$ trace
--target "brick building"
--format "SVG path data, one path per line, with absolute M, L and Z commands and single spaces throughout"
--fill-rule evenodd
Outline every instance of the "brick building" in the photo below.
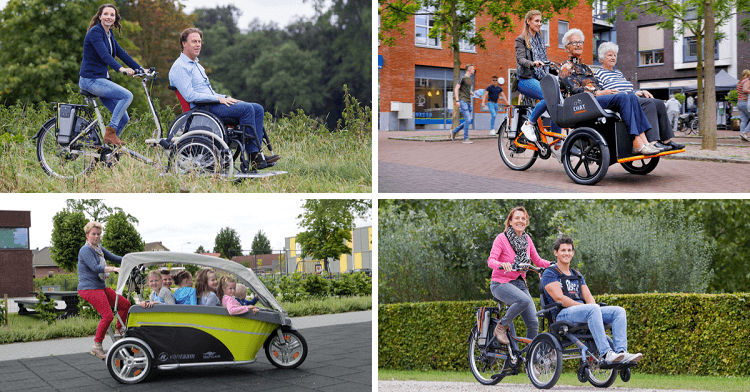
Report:
M 280 272 L 279 267 L 280 260 L 284 256 L 281 254 L 264 254 L 260 255 L 236 256 L 231 260 L 251 268 L 255 273 L 264 272 Z
M 2 210 L 0 214 L 0 296 L 6 294 L 10 297 L 23 297 L 34 291 L 33 280 L 33 254 L 30 248 L 29 231 L 31 224 L 30 211 L 12 211 Z
M 451 124 L 453 87 L 453 55 L 448 43 L 426 36 L 431 22 L 429 16 L 415 16 L 404 25 L 405 36 L 393 32 L 396 42 L 394 46 L 379 45 L 379 130 L 449 129 L 456 126 Z M 495 75 L 506 79 L 502 87 L 507 97 L 509 91 L 510 81 L 514 76 L 516 67 L 514 40 L 521 33 L 523 22 L 518 20 L 514 29 L 503 36 L 504 40 L 487 31 L 483 33 L 486 43 L 486 50 L 462 42 L 460 56 L 462 65 L 472 63 L 476 65 L 478 71 L 474 77 L 474 89 L 483 89 L 491 84 L 491 77 Z M 585 44 L 584 61 L 591 64 L 593 54 L 592 25 L 592 8 L 582 1 L 577 7 L 557 15 L 543 15 L 551 18 L 542 29 L 548 43 L 548 59 L 558 62 L 567 59 L 566 52 L 559 43 L 564 33 L 573 28 L 581 29 L 587 37 Z M 481 100 L 475 100 L 473 129 L 489 129 L 490 112 L 481 112 Z M 412 115 L 410 119 L 400 121 L 398 112 L 391 110 L 403 103 L 411 107 Z M 475 19 L 478 26 L 486 26 L 491 20 L 486 16 L 480 16 Z
M 66 274 L 71 272 L 60 268 L 51 258 L 51 247 L 45 247 L 41 249 L 32 251 L 33 255 L 33 274 L 35 279 L 43 278 L 57 274 Z

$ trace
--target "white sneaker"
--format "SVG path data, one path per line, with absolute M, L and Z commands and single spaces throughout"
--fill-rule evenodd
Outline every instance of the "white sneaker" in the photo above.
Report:
M 615 353 L 614 351 L 610 351 L 604 356 L 603 360 L 606 362 L 610 363 L 614 363 L 621 362 L 625 356 L 623 353 Z
M 526 139 L 533 143 L 537 141 L 534 125 L 528 122 L 526 122 L 522 125 L 521 130 Z
M 498 134 L 497 130 L 493 129 L 492 129 L 489 134 L 491 136 L 497 135 Z
M 621 353 L 624 354 L 624 358 L 621 362 L 631 363 L 635 363 L 639 362 L 642 358 L 642 354 L 641 353 L 637 353 L 631 354 L 626 351 L 626 352 Z
M 473 143 L 470 139 L 466 138 L 467 139 L 463 139 L 463 144 L 473 144 Z
M 557 159 L 559 163 L 562 163 L 562 156 L 561 151 L 554 148 L 554 146 L 550 146 L 551 152 L 553 156 Z

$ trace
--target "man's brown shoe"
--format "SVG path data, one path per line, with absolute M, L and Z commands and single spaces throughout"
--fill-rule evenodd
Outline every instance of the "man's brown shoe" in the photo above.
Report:
M 125 143 L 118 138 L 115 129 L 107 125 L 105 134 L 103 138 L 104 143 L 112 144 L 118 146 L 124 145 Z

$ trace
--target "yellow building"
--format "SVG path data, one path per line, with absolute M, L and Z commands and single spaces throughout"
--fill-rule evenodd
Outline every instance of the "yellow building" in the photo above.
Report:
M 352 254 L 342 254 L 338 260 L 331 261 L 329 266 L 331 273 L 342 273 L 349 270 L 368 268 L 372 269 L 372 226 L 356 228 L 352 231 L 352 242 L 347 242 L 347 245 L 352 248 Z M 323 260 L 312 260 L 311 258 L 301 259 L 301 255 L 296 242 L 296 237 L 287 237 L 285 240 L 285 253 L 286 257 L 284 269 L 287 273 L 300 272 L 305 274 L 322 272 L 324 265 Z

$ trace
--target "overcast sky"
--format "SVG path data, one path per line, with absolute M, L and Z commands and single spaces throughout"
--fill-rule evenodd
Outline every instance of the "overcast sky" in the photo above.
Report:
M 215 237 L 222 228 L 230 227 L 238 233 L 244 250 L 250 250 L 253 239 L 258 230 L 263 230 L 275 251 L 284 248 L 284 238 L 294 236 L 301 231 L 297 217 L 302 212 L 303 198 L 294 195 L 276 194 L 271 195 L 225 194 L 196 195 L 146 194 L 106 195 L 99 194 L 89 195 L 25 194 L 0 194 L 0 210 L 31 210 L 30 247 L 34 249 L 50 245 L 53 216 L 64 208 L 66 199 L 101 198 L 108 207 L 120 207 L 140 221 L 135 227 L 145 242 L 161 242 L 172 251 L 194 252 L 201 244 L 208 252 L 213 249 Z M 370 216 L 367 220 L 356 220 L 356 227 L 371 226 Z
M 224 6 L 232 4 L 243 12 L 239 19 L 237 24 L 240 29 L 245 30 L 251 21 L 256 18 L 265 23 L 273 21 L 277 23 L 280 27 L 284 27 L 301 16 L 308 17 L 314 16 L 315 12 L 312 5 L 311 1 L 293 0 L 193 0 L 180 0 L 179 2 L 185 5 L 185 10 L 187 14 L 191 13 L 198 8 L 214 8 L 217 6 Z M 9 0 L 0 0 L 0 9 L 4 8 Z M 326 7 L 330 7 L 330 2 L 326 2 Z

